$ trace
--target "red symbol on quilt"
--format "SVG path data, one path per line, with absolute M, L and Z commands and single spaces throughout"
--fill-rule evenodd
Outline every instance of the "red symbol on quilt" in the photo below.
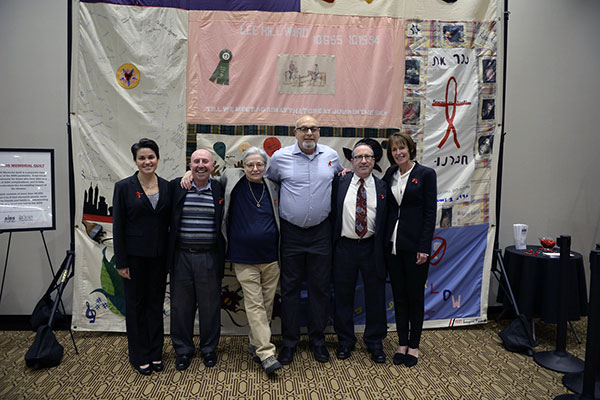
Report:
M 445 135 L 441 142 L 439 143 L 438 148 L 441 148 L 445 143 L 449 136 L 451 131 L 453 134 L 453 139 L 457 147 L 460 148 L 460 145 L 458 141 L 456 129 L 454 125 L 454 121 L 456 114 L 456 109 L 458 106 L 469 105 L 472 103 L 470 102 L 457 102 L 457 82 L 455 78 L 451 77 L 448 81 L 446 89 L 446 93 L 445 102 L 433 102 L 431 106 L 445 107 L 445 112 L 446 118 L 448 125 Z M 448 100 L 448 95 L 450 84 L 454 80 L 454 97 L 453 102 L 450 103 Z M 452 107 L 452 115 L 449 114 L 449 107 Z
M 123 74 L 127 82 L 128 87 L 131 83 L 131 80 L 134 74 L 134 70 L 133 69 L 129 71 L 128 71 L 124 69 L 123 72 Z
M 122 88 L 129 89 L 133 89 L 139 84 L 140 80 L 140 73 L 136 66 L 132 64 L 127 63 L 122 65 L 117 69 L 116 74 L 117 81 Z
M 447 243 L 445 239 L 441 237 L 434 237 L 432 243 L 432 248 L 436 248 L 431 256 L 430 261 L 430 265 L 434 266 L 440 263 L 445 254 L 447 247 Z

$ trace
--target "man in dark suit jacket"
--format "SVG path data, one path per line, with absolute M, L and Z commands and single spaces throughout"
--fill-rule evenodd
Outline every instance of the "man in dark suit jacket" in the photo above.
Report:
M 216 349 L 220 336 L 220 305 L 221 283 L 224 271 L 225 243 L 221 231 L 224 198 L 221 184 L 209 178 L 214 169 L 214 159 L 209 151 L 200 148 L 191 155 L 190 167 L 193 179 L 192 189 L 187 190 L 180 187 L 180 177 L 170 181 L 173 208 L 169 236 L 169 261 L 171 277 L 171 336 L 176 355 L 176 370 L 184 370 L 189 366 L 194 353 L 193 332 L 195 314 L 198 309 L 200 324 L 200 352 L 204 355 L 203 363 L 208 367 L 215 366 L 217 359 Z
M 353 319 L 355 289 L 359 270 L 362 277 L 364 288 L 366 322 L 364 341 L 373 361 L 377 363 L 384 363 L 386 359 L 381 341 L 386 337 L 387 331 L 385 303 L 385 285 L 386 273 L 384 251 L 384 246 L 387 184 L 371 174 L 375 163 L 373 149 L 366 143 L 360 142 L 354 147 L 352 162 L 354 173 L 336 177 L 333 182 L 332 197 L 332 205 L 334 220 L 333 240 L 334 246 L 334 264 L 333 268 L 335 297 L 335 309 L 334 326 L 340 343 L 336 352 L 337 359 L 346 359 L 350 356 L 357 340 L 354 334 L 354 324 Z

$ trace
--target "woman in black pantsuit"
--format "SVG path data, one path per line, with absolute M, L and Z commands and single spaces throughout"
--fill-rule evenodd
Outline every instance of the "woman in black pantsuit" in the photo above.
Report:
M 399 345 L 393 358 L 394 365 L 404 364 L 409 368 L 417 364 L 424 314 L 424 286 L 427 279 L 431 246 L 434 231 L 437 206 L 437 180 L 435 171 L 414 161 L 416 153 L 415 143 L 407 133 L 393 133 L 387 142 L 387 156 L 392 166 L 387 170 L 383 179 L 388 184 L 388 213 L 386 241 L 387 245 L 387 266 L 393 291 L 396 325 Z
M 163 306 L 165 294 L 167 269 L 165 264 L 167 249 L 167 239 L 171 208 L 168 182 L 155 174 L 159 158 L 159 148 L 153 140 L 144 138 L 130 148 L 138 170 L 135 174 L 116 183 L 113 196 L 113 238 L 116 269 L 124 279 L 126 310 L 126 327 L 127 331 L 130 363 L 141 375 L 150 375 L 153 371 L 158 372 L 163 369 L 162 352 L 164 338 L 163 319 Z

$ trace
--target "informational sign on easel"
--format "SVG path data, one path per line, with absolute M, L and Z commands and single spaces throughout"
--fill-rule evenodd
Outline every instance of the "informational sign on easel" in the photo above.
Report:
M 0 148 L 0 232 L 40 230 L 55 230 L 54 149 L 4 149 Z

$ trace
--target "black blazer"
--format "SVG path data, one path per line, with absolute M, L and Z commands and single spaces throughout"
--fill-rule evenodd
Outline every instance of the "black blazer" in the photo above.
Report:
M 159 193 L 159 200 L 155 210 L 142 188 L 137 177 L 137 173 L 116 183 L 113 194 L 113 242 L 115 259 L 117 268 L 129 267 L 127 256 L 154 257 L 166 255 L 167 251 L 168 230 L 171 210 L 171 198 L 168 183 L 165 179 L 158 177 Z
M 172 208 L 169 241 L 168 264 L 170 269 L 174 268 L 175 258 L 175 252 L 177 244 L 177 234 L 180 224 L 182 211 L 187 190 L 180 187 L 181 177 L 173 179 L 169 183 L 169 187 L 171 191 L 172 199 Z M 210 179 L 213 198 L 213 202 L 215 209 L 215 220 L 217 231 L 217 246 L 216 250 L 217 256 L 217 267 L 220 272 L 221 278 L 224 273 L 225 247 L 225 241 L 221 230 L 224 205 L 224 196 L 223 189 L 220 183 L 213 179 Z
M 375 262 L 377 275 L 382 279 L 386 279 L 386 273 L 384 251 L 386 229 L 385 229 L 387 209 L 386 195 L 388 196 L 387 184 L 373 175 L 377 196 L 374 245 L 375 247 Z M 331 215 L 333 218 L 333 246 L 335 247 L 336 241 L 341 238 L 342 226 L 343 204 L 354 173 L 349 173 L 344 176 L 336 176 L 333 181 L 332 192 L 332 211 Z
M 396 242 L 396 249 L 400 251 L 413 251 L 431 254 L 431 245 L 435 228 L 435 221 L 437 209 L 437 179 L 436 172 L 432 169 L 416 163 L 409 177 L 400 207 L 391 191 L 392 182 L 394 173 L 398 170 L 398 166 L 390 166 L 382 179 L 388 184 L 388 212 L 386 244 L 391 241 L 396 221 L 398 221 L 398 226 Z

